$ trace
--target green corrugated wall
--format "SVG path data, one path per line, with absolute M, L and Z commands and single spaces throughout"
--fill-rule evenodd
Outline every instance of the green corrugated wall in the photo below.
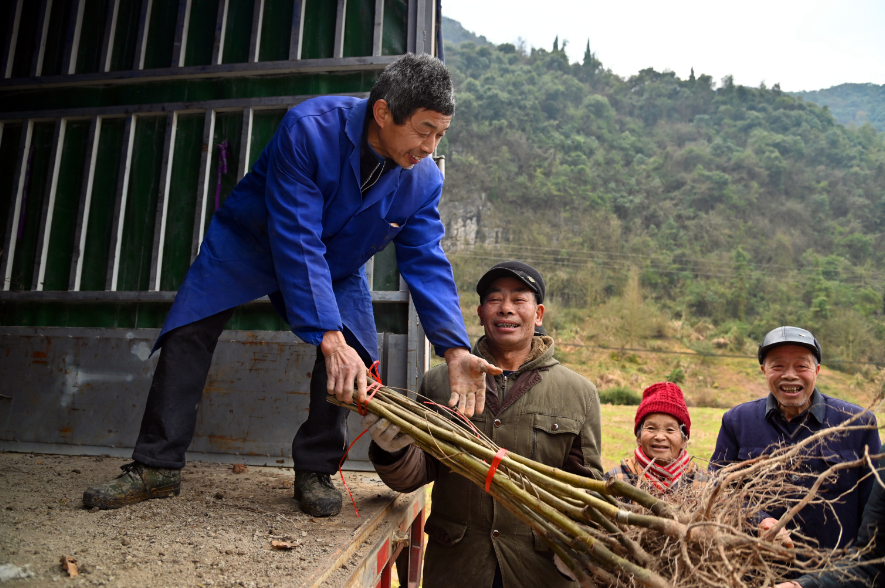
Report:
M 0 112 L 46 111 L 133 105 L 370 91 L 378 71 L 346 72 L 156 80 L 148 76 L 128 83 L 80 85 L 62 88 L 28 87 L 0 93 Z M 175 291 L 190 265 L 202 150 L 210 150 L 209 187 L 203 212 L 208 226 L 214 211 L 220 142 L 228 140 L 228 173 L 221 175 L 221 203 L 236 183 L 243 127 L 243 111 L 216 112 L 214 134 L 209 145 L 203 145 L 205 114 L 178 114 L 171 171 L 160 290 Z M 148 291 L 167 117 L 165 113 L 135 116 L 132 157 L 123 221 L 117 291 Z M 91 202 L 83 251 L 80 291 L 106 290 L 115 205 L 124 150 L 125 118 L 101 117 Z M 69 290 L 77 217 L 89 149 L 89 118 L 66 120 L 43 285 L 45 291 Z M 80 302 L 0 300 L 0 325 L 110 327 L 161 327 L 170 303 Z M 11 291 L 27 291 L 32 288 L 42 212 L 47 190 L 55 122 L 34 121 L 31 143 L 25 158 L 30 161 L 20 239 L 16 228 Z M 152 0 L 143 69 L 168 68 L 172 61 L 179 0 Z M 333 51 L 338 2 L 327 0 L 305 0 L 301 59 L 331 58 Z M 75 74 L 91 74 L 101 71 L 102 44 L 111 0 L 84 0 L 81 38 L 75 62 Z M 294 0 L 265 0 L 258 61 L 288 61 Z M 212 62 L 219 0 L 193 0 L 183 65 L 204 67 Z M 5 122 L 0 140 L 0 231 L 5 231 L 15 190 L 16 167 L 27 122 Z M 117 15 L 110 71 L 129 71 L 136 68 L 137 38 L 144 0 L 122 0 Z M 375 0 L 347 0 L 343 57 L 367 56 L 372 54 Z M 253 0 L 230 0 L 222 63 L 248 62 L 253 12 Z M 64 41 L 75 4 L 72 0 L 53 1 L 42 71 L 42 75 L 63 75 Z M 24 1 L 11 77 L 28 81 L 39 24 L 39 1 Z M 382 55 L 396 55 L 406 52 L 407 0 L 384 0 Z M 271 139 L 286 109 L 254 110 L 248 170 Z M 243 329 L 288 329 L 267 305 L 251 305 L 239 308 L 228 327 Z M 375 257 L 375 290 L 399 290 L 399 281 L 392 247 Z M 379 330 L 406 333 L 407 311 L 405 305 L 375 305 Z M 0 6 L 0 29 L 7 30 L 14 2 Z

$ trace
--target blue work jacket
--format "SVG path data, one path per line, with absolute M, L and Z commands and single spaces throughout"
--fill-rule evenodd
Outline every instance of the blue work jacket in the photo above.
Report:
M 796 444 L 823 429 L 838 425 L 865 409 L 853 404 L 824 395 L 815 389 L 811 399 L 812 403 L 804 416 L 800 415 L 788 423 L 781 413 L 773 396 L 741 404 L 725 412 L 711 463 L 712 468 L 732 462 L 748 460 L 770 452 L 777 445 L 787 446 Z M 800 528 L 801 533 L 817 540 L 822 547 L 845 546 L 854 541 L 857 535 L 862 515 L 873 485 L 873 476 L 862 477 L 869 473 L 869 468 L 859 467 L 840 471 L 822 486 L 820 495 L 827 500 L 838 499 L 831 507 L 815 503 L 804 508 L 793 520 Z M 791 483 L 810 488 L 818 474 L 839 463 L 853 461 L 862 457 L 868 445 L 870 455 L 878 454 L 880 445 L 875 416 L 867 411 L 852 426 L 873 425 L 871 429 L 854 430 L 829 437 L 822 443 L 810 446 L 807 453 L 797 466 L 797 473 L 792 475 Z M 785 513 L 785 509 L 767 510 L 770 516 L 778 518 Z
M 363 265 L 393 241 L 399 270 L 405 279 L 426 334 L 441 356 L 450 347 L 470 347 L 460 308 L 452 270 L 440 244 L 444 231 L 438 208 L 444 178 L 429 157 L 408 171 L 398 166 L 386 173 L 363 195 L 360 190 L 360 152 L 368 101 L 336 95 L 311 99 L 291 109 L 249 173 L 242 179 L 213 217 L 199 252 L 178 292 L 154 349 L 160 347 L 166 332 L 266 295 L 301 340 L 318 346 L 326 330 L 351 333 L 372 359 L 377 359 L 377 337 L 369 288 Z

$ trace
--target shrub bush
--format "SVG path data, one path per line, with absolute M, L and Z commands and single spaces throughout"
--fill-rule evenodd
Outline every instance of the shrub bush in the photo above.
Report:
M 620 386 L 599 391 L 600 402 L 604 404 L 621 405 L 638 406 L 641 401 L 641 396 L 637 393 L 629 388 L 624 386 Z
M 675 384 L 680 384 L 684 383 L 685 379 L 685 374 L 684 370 L 680 367 L 676 367 L 666 376 L 666 380 Z

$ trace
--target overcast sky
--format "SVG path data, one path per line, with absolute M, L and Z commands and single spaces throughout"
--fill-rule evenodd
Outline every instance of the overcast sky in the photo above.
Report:
M 461 22 L 463 26 L 497 44 L 525 39 L 528 45 L 550 49 L 555 37 L 568 40 L 567 51 L 571 61 L 581 61 L 587 40 L 604 66 L 625 77 L 648 67 L 673 70 L 680 78 L 687 78 L 693 66 L 697 76 L 705 72 L 718 81 L 730 73 L 738 84 L 756 86 L 763 81 L 769 86 L 779 82 L 785 91 L 816 90 L 848 82 L 885 84 L 885 0 L 744 0 L 740 2 L 718 2 L 714 0 L 545 0 L 442 0 L 442 14 Z

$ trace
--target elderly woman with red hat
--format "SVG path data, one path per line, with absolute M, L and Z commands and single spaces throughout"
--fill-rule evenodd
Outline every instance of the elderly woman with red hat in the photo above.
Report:
M 606 479 L 614 478 L 623 480 L 635 485 L 649 485 L 663 493 L 672 491 L 686 482 L 702 482 L 710 477 L 694 463 L 685 449 L 690 435 L 691 422 L 681 389 L 675 383 L 663 382 L 654 384 L 646 388 L 636 414 L 634 427 L 637 443 L 634 453 L 605 475 Z
M 711 474 L 697 466 L 685 449 L 690 435 L 691 422 L 681 389 L 675 383 L 664 382 L 653 384 L 644 390 L 642 400 L 636 414 L 634 424 L 637 446 L 632 455 L 623 460 L 620 465 L 605 474 L 605 479 L 619 479 L 639 487 L 649 487 L 660 494 L 670 493 L 686 484 L 704 484 L 714 479 Z M 764 513 L 757 514 L 760 536 L 778 521 Z M 794 547 L 789 532 L 782 528 L 775 539 L 788 547 Z

